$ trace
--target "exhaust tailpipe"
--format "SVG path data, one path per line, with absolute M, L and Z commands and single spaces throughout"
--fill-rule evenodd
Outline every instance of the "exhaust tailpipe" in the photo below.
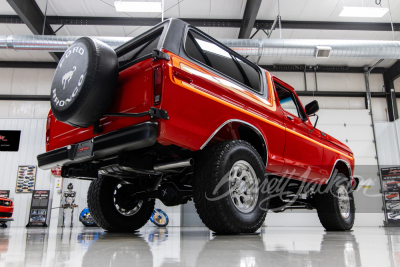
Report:
M 165 163 L 161 163 L 154 165 L 153 169 L 156 171 L 160 171 L 172 169 L 176 168 L 189 167 L 194 165 L 194 161 L 192 158 L 184 160 L 175 162 Z

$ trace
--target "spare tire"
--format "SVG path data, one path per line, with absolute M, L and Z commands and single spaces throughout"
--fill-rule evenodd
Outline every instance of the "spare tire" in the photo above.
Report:
M 64 54 L 59 62 L 53 79 L 51 91 L 51 108 L 56 119 L 72 126 L 85 128 L 91 126 L 100 119 L 111 103 L 116 89 L 118 77 L 118 60 L 115 51 L 108 45 L 98 40 L 87 37 L 82 37 L 73 43 Z

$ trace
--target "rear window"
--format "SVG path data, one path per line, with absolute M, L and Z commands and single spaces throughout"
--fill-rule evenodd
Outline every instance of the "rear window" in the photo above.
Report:
M 126 67 L 132 63 L 139 59 L 147 56 L 151 56 L 153 49 L 157 48 L 162 32 L 162 28 L 142 38 L 131 44 L 131 46 L 127 47 L 124 52 L 120 53 L 118 59 L 120 68 Z
M 188 55 L 193 58 L 226 75 L 258 92 L 261 92 L 260 79 L 260 75 L 258 71 L 244 60 L 231 54 L 230 52 L 222 48 L 212 41 L 189 29 L 186 40 L 185 49 Z

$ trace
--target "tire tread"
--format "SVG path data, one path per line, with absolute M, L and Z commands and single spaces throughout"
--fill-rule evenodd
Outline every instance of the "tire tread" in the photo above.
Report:
M 266 213 L 261 217 L 255 225 L 251 226 L 240 225 L 231 221 L 225 213 L 223 205 L 221 201 L 208 201 L 203 192 L 209 193 L 211 189 L 215 188 L 219 181 L 219 176 L 222 166 L 221 166 L 223 159 L 228 151 L 239 146 L 243 146 L 253 151 L 257 157 L 253 160 L 257 160 L 263 167 L 262 159 L 254 148 L 248 142 L 240 140 L 232 140 L 219 143 L 215 145 L 205 148 L 200 158 L 197 160 L 195 169 L 194 186 L 194 201 L 196 209 L 203 223 L 211 230 L 220 234 L 252 233 L 260 228 L 265 219 Z

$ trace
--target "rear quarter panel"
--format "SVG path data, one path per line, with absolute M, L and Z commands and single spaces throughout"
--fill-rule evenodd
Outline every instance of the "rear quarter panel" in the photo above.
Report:
M 272 90 L 271 79 L 267 78 L 268 83 L 264 86 L 264 90 L 269 90 L 269 99 L 259 96 L 222 77 L 215 74 L 200 66 L 173 54 L 169 53 L 172 61 L 168 63 L 168 77 L 165 77 L 161 108 L 167 110 L 170 118 L 168 121 L 160 121 L 160 125 L 158 141 L 165 145 L 174 144 L 192 150 L 199 150 L 216 129 L 226 121 L 234 119 L 244 121 L 253 125 L 262 133 L 267 144 L 268 156 L 268 168 L 275 166 L 279 171 L 283 164 L 283 150 L 285 139 L 282 115 L 276 106 L 275 95 Z M 176 77 L 176 71 L 188 78 L 184 81 Z M 262 74 L 269 76 L 266 71 Z

